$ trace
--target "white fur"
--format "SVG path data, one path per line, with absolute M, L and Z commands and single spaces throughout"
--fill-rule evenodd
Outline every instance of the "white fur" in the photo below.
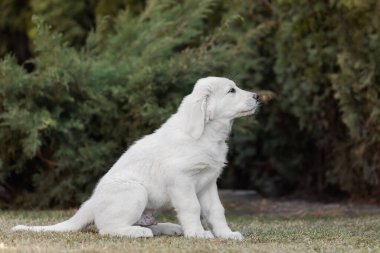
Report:
M 139 140 L 127 150 L 98 183 L 90 199 L 85 202 L 74 216 L 66 221 L 50 226 L 16 226 L 11 230 L 16 231 L 26 230 L 38 232 L 47 231 L 78 231 L 84 229 L 89 223 L 94 223 L 98 229 L 100 234 L 134 237 L 149 237 L 162 234 L 170 235 L 183 234 L 187 237 L 208 238 L 217 237 L 240 240 L 244 237 L 238 232 L 232 232 L 225 219 L 224 210 L 218 195 L 216 182 L 226 163 L 227 146 L 226 141 L 229 135 L 234 118 L 247 115 L 253 114 L 258 104 L 256 94 L 239 89 L 234 82 L 226 78 L 214 77 L 207 77 L 197 81 L 192 93 L 184 98 L 177 112 L 173 115 L 155 132 Z M 156 223 L 153 217 L 153 211 L 168 207 L 174 207 L 181 225 L 166 223 Z M 204 230 L 200 219 L 201 215 L 212 232 Z M 237 92 L 229 92 L 233 87 Z

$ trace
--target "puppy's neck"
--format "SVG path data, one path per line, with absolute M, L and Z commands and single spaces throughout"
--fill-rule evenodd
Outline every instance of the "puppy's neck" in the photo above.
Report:
M 233 120 L 227 119 L 215 119 L 208 122 L 205 127 L 204 130 L 203 136 L 207 136 L 207 139 L 212 141 L 221 142 L 225 142 L 229 137 L 231 130 L 233 122 Z

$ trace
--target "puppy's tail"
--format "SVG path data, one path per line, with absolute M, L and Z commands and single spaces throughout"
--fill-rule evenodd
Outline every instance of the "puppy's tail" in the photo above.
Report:
M 10 230 L 15 231 L 24 231 L 45 232 L 51 231 L 56 232 L 70 232 L 79 231 L 83 229 L 94 220 L 93 211 L 90 204 L 90 199 L 82 204 L 79 210 L 69 219 L 60 223 L 54 225 L 42 226 L 33 226 L 17 225 Z

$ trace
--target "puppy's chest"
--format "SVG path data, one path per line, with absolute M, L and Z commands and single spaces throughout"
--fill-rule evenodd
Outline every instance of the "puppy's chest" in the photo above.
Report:
M 192 172 L 192 176 L 194 179 L 196 191 L 199 192 L 207 186 L 211 184 L 216 181 L 216 180 L 220 175 L 226 163 L 226 156 L 227 150 L 223 148 L 218 149 L 220 150 L 210 150 L 205 154 L 207 158 L 202 161 L 196 166 Z
M 217 174 L 218 177 L 227 161 L 226 158 L 227 153 L 228 149 L 226 144 L 223 141 L 222 143 L 218 143 L 211 145 L 205 145 L 201 153 L 202 155 L 200 156 L 194 169 L 196 171 L 203 174 L 206 173 Z
M 209 146 L 211 147 L 206 151 L 208 156 L 209 156 L 210 160 L 214 161 L 217 165 L 222 167 L 226 164 L 227 160 L 226 159 L 228 148 L 227 149 L 227 144 L 224 142 L 220 142 L 220 143 L 213 145 Z

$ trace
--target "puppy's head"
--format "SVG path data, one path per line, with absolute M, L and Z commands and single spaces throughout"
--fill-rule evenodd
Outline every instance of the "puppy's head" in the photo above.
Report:
M 181 106 L 183 108 L 186 115 L 186 129 L 191 136 L 196 139 L 200 138 L 207 123 L 212 120 L 230 120 L 239 117 L 253 114 L 258 106 L 258 97 L 256 93 L 249 92 L 238 88 L 234 82 L 226 78 L 218 77 L 206 77 L 198 80 L 194 87 L 192 93 L 185 98 Z

